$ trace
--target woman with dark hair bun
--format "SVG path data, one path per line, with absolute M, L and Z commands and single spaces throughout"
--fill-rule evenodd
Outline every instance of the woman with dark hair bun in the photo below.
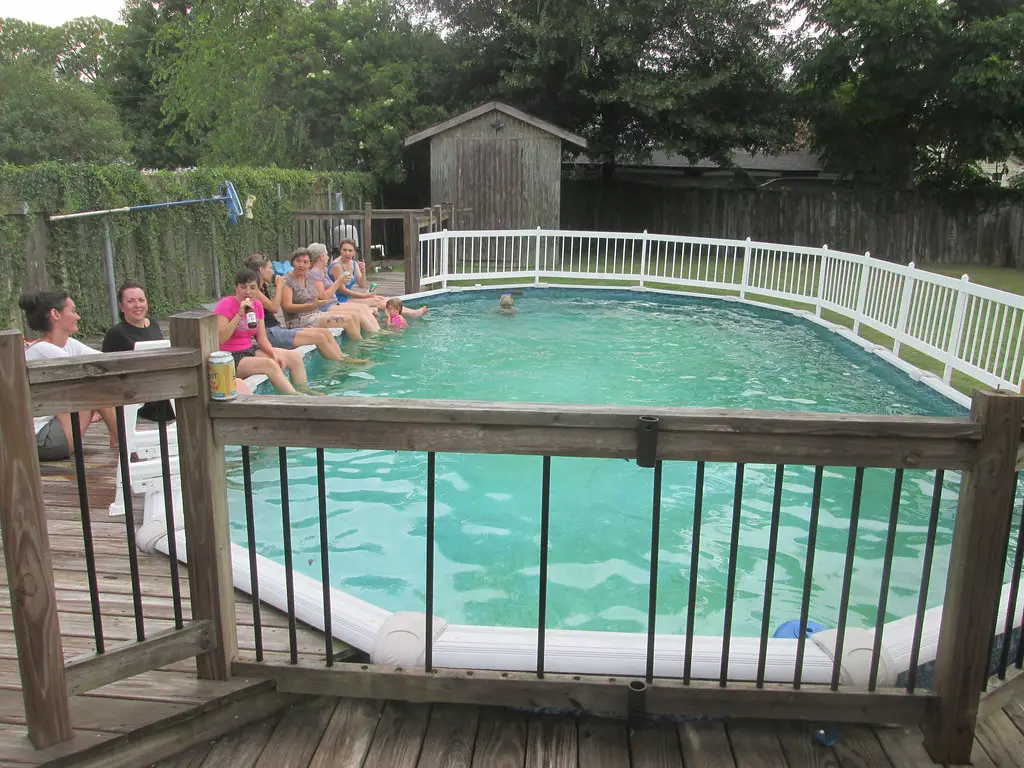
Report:
M 40 339 L 25 350 L 25 358 L 29 361 L 99 354 L 96 350 L 71 337 L 77 330 L 80 317 L 70 296 L 65 291 L 45 291 L 33 294 L 24 294 L 18 303 L 24 313 L 28 326 L 41 334 Z M 54 461 L 70 457 L 72 442 L 71 417 L 69 413 L 34 418 L 38 456 L 41 461 Z M 103 408 L 93 412 L 78 414 L 82 435 L 91 424 L 94 413 L 98 413 L 103 419 L 110 434 L 110 447 L 117 447 L 117 432 L 115 412 L 113 408 Z

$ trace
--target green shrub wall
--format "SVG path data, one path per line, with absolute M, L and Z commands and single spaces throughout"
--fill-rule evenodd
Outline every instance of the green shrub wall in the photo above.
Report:
M 110 325 L 104 257 L 104 222 L 109 226 L 114 247 L 115 283 L 135 279 L 146 286 L 153 314 L 161 316 L 206 302 L 229 291 L 241 259 L 255 249 L 273 256 L 292 247 L 292 212 L 301 209 L 325 209 L 330 192 L 340 192 L 352 207 L 358 207 L 372 190 L 371 180 L 364 174 L 225 167 L 176 172 L 143 173 L 128 167 L 48 163 L 29 167 L 0 166 L 0 327 L 22 327 L 17 302 L 24 289 L 63 288 L 72 295 L 82 316 L 80 335 L 97 335 Z M 252 219 L 229 224 L 224 203 L 209 203 L 51 223 L 38 215 L 113 208 L 160 202 L 213 197 L 225 179 L 232 181 L 243 204 L 247 195 L 256 195 Z M 213 285 L 213 259 L 218 261 L 221 285 Z M 28 216 L 17 213 L 22 201 L 28 203 Z

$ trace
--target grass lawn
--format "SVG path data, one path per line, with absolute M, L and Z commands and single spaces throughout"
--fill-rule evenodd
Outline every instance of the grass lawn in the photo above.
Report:
M 993 267 L 970 264 L 968 265 L 923 265 L 921 269 L 956 278 L 960 278 L 964 274 L 968 274 L 970 282 L 1024 296 L 1024 269 Z

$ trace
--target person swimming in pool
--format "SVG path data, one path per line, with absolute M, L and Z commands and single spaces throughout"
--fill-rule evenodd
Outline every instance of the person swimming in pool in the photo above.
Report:
M 505 315 L 511 315 L 517 312 L 513 297 L 511 293 L 505 293 L 500 296 L 499 300 L 498 313 Z

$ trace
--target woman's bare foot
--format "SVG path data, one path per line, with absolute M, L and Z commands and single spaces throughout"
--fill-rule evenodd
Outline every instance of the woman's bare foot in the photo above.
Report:
M 407 317 L 418 318 L 428 313 L 430 308 L 425 305 L 417 309 L 405 308 L 403 310 L 402 315 Z

